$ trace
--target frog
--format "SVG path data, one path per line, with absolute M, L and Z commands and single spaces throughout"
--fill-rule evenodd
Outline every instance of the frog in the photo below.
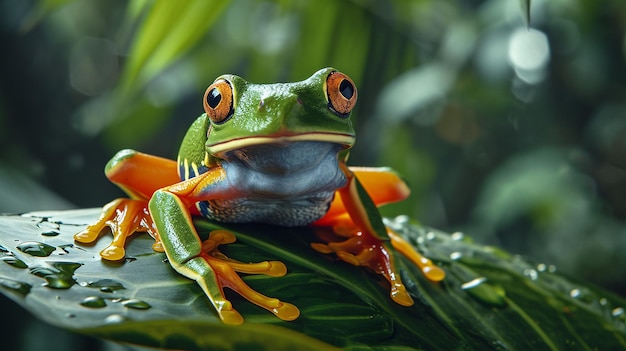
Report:
M 357 100 L 358 91 L 352 79 L 334 68 L 324 68 L 302 81 L 289 83 L 253 84 L 233 74 L 220 75 L 206 90 L 203 99 L 204 112 L 192 123 L 182 141 L 176 161 L 128 149 L 118 152 L 105 166 L 105 176 L 126 193 L 129 198 L 118 198 L 105 205 L 96 221 L 74 236 L 74 240 L 81 245 L 95 245 L 109 226 L 114 239 L 100 252 L 101 260 L 124 261 L 127 246 L 135 232 L 146 232 L 154 238 L 153 251 L 163 252 L 174 271 L 198 283 L 222 322 L 238 326 L 245 320 L 223 293 L 225 288 L 231 289 L 246 300 L 263 308 L 284 321 L 293 321 L 301 315 L 297 306 L 254 290 L 243 281 L 242 275 L 265 275 L 278 278 L 287 274 L 287 266 L 281 261 L 242 262 L 225 255 L 218 247 L 236 242 L 236 235 L 225 229 L 212 230 L 203 241 L 192 221 L 197 215 L 219 223 L 263 223 L 276 226 L 293 227 L 305 226 L 330 227 L 339 239 L 320 240 L 309 245 L 320 254 L 333 254 L 341 261 L 357 266 L 364 266 L 388 281 L 390 298 L 402 307 L 415 304 L 406 288 L 395 265 L 396 255 L 401 254 L 417 265 L 429 280 L 436 282 L 446 277 L 443 269 L 421 254 L 401 236 L 386 226 L 378 209 L 382 205 L 403 200 L 410 194 L 409 188 L 399 175 L 389 168 L 347 166 L 349 152 L 357 140 L 350 116 Z

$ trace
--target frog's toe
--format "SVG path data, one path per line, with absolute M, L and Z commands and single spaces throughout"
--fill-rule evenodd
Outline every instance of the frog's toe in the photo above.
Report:
M 363 249 L 361 252 L 356 255 L 349 252 L 343 251 L 337 251 L 336 253 L 338 257 L 342 260 L 355 266 L 365 266 L 369 265 L 369 262 L 373 261 L 375 257 L 376 253 L 374 250 Z
M 111 245 L 101 251 L 100 254 L 101 258 L 106 260 L 109 261 L 120 261 L 124 259 L 125 257 L 125 251 L 124 247 L 116 246 L 118 245 L 111 244 Z
M 88 227 L 84 230 L 74 235 L 74 240 L 79 243 L 84 244 L 92 244 L 98 239 L 100 230 L 95 231 Z
M 205 292 L 218 312 L 220 319 L 229 324 L 239 324 L 244 320 L 224 296 L 223 289 L 228 288 L 234 291 L 247 300 L 269 311 L 281 319 L 288 321 L 295 320 L 301 312 L 294 305 L 284 302 L 276 298 L 266 296 L 253 289 L 242 280 L 238 273 L 253 274 L 260 274 L 274 277 L 286 275 L 287 269 L 283 262 L 275 261 L 266 261 L 255 263 L 244 263 L 231 259 L 218 250 L 218 245 L 231 243 L 235 241 L 235 236 L 230 232 L 223 230 L 211 231 L 208 239 L 201 243 L 202 253 L 181 265 L 173 265 L 179 272 L 197 281 Z
M 405 306 L 411 306 L 415 303 L 412 298 L 409 294 L 404 285 L 400 281 L 400 284 L 396 283 L 392 283 L 390 291 L 390 296 L 392 300 L 400 305 Z
M 282 301 L 276 298 L 269 297 L 262 294 L 253 289 L 242 280 L 236 272 L 245 272 L 255 274 L 264 274 L 269 275 L 273 268 L 271 262 L 263 262 L 260 264 L 242 264 L 228 260 L 216 263 L 214 258 L 208 260 L 215 270 L 219 280 L 226 286 L 233 290 L 247 300 L 269 311 L 281 319 L 289 321 L 296 319 L 300 313 L 298 308 L 291 304 Z M 255 267 L 258 266 L 265 266 L 258 272 L 254 270 L 250 271 L 250 267 Z M 284 274 L 287 269 L 279 268 L 279 273 Z M 285 266 L 281 262 L 278 266 Z M 241 265 L 245 266 L 242 270 Z
M 339 259 L 355 266 L 364 266 L 383 276 L 390 283 L 390 297 L 397 303 L 404 306 L 411 306 L 414 302 L 402 282 L 393 262 L 393 254 L 382 240 L 366 232 L 357 231 L 359 232 L 353 232 L 353 236 L 341 241 L 330 241 L 326 244 L 316 243 L 310 244 L 314 249 L 322 253 L 335 253 Z M 345 231 L 340 236 L 345 236 Z
M 265 261 L 257 263 L 243 263 L 232 260 L 228 260 L 228 264 L 231 266 L 234 271 L 242 273 L 251 274 L 261 274 L 276 277 L 284 276 L 287 272 L 287 269 L 283 262 L 277 261 Z
M 292 321 L 298 318 L 300 314 L 300 313 L 299 309 L 295 306 L 289 303 L 282 302 L 282 305 L 277 308 L 276 308 L 271 311 L 279 318 L 286 321 Z
M 419 253 L 403 238 L 392 230 L 388 230 L 388 234 L 391 240 L 392 246 L 419 267 L 424 276 L 431 281 L 437 282 L 443 280 L 445 277 L 445 271 L 436 265 L 429 259 L 423 256 Z
M 153 251 L 158 252 L 164 252 L 165 250 L 161 242 L 159 241 L 155 241 L 152 246 Z
M 220 319 L 225 323 L 231 325 L 238 325 L 243 324 L 244 320 L 240 313 L 233 309 L 229 310 L 222 310 L 220 313 Z

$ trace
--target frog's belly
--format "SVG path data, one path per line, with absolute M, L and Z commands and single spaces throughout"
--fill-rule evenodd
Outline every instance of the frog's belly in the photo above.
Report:
M 207 218 L 223 222 L 259 222 L 285 226 L 300 226 L 309 224 L 320 218 L 327 212 L 336 190 L 344 186 L 348 181 L 338 164 L 338 152 L 344 147 L 332 143 L 308 141 L 291 143 L 260 145 L 237 150 L 225 155 L 225 159 L 221 165 L 226 174 L 226 178 L 222 185 L 231 198 L 211 199 L 198 203 L 199 210 Z
M 205 201 L 198 204 L 198 207 L 203 215 L 210 219 L 222 222 L 240 223 L 245 222 L 259 222 L 283 226 L 302 226 L 307 225 L 319 219 L 327 212 L 333 197 L 333 192 L 325 192 L 303 198 L 284 199 L 250 198 L 244 198 L 229 200 L 217 200 Z

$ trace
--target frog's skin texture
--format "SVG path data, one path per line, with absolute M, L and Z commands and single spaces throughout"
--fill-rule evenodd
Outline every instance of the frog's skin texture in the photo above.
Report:
M 200 240 L 192 221 L 192 215 L 201 215 L 220 222 L 263 222 L 281 226 L 323 225 L 333 227 L 336 233 L 348 238 L 341 242 L 312 243 L 312 248 L 323 253 L 334 253 L 342 260 L 354 265 L 369 267 L 389 280 L 391 299 L 402 305 L 412 305 L 413 301 L 406 290 L 394 265 L 394 254 L 389 245 L 421 267 L 426 277 L 433 281 L 443 280 L 445 273 L 415 251 L 409 244 L 384 226 L 376 206 L 405 199 L 410 191 L 396 174 L 386 168 L 349 168 L 345 163 L 356 138 L 349 117 L 357 98 L 357 90 L 349 77 L 331 68 L 324 68 L 302 82 L 261 85 L 252 84 L 234 75 L 219 76 L 204 94 L 205 113 L 195 120 L 182 142 L 177 162 L 129 150 L 120 151 L 105 167 L 106 176 L 125 191 L 130 198 L 117 199 L 106 205 L 98 221 L 74 236 L 77 243 L 92 244 L 98 239 L 104 227 L 109 226 L 114 236 L 110 245 L 101 252 L 102 259 L 116 261 L 124 259 L 126 242 L 134 232 L 147 232 L 155 239 L 154 250 L 165 252 L 174 270 L 199 284 L 225 323 L 240 324 L 244 319 L 224 296 L 223 289 L 227 287 L 284 320 L 295 320 L 301 312 L 294 305 L 261 294 L 244 283 L 237 273 L 283 276 L 288 271 L 282 262 L 242 263 L 227 257 L 217 249 L 219 245 L 233 243 L 236 239 L 232 233 L 222 230 L 213 231 L 204 242 Z

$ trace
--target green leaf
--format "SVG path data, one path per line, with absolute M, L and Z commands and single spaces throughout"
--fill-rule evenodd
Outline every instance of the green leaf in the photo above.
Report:
M 212 26 L 229 3 L 229 1 L 219 0 L 199 0 L 180 2 L 164 0 L 157 0 L 150 6 L 142 6 L 147 12 L 146 17 L 142 22 L 132 45 L 129 60 L 123 73 L 121 84 L 121 95 L 125 95 L 137 87 L 141 87 L 152 79 L 182 54 L 188 51 L 208 30 Z M 137 16 L 137 8 L 131 4 L 128 11 L 131 19 Z
M 476 245 L 467 237 L 458 233 L 451 235 L 420 226 L 401 216 L 386 223 L 447 271 L 447 278 L 439 284 L 425 280 L 418 268 L 402 257 L 396 258 L 402 277 L 416 303 L 409 308 L 392 303 L 385 280 L 364 269 L 346 264 L 329 255 L 319 254 L 309 247 L 323 228 L 284 228 L 262 225 L 217 225 L 205 220 L 197 220 L 196 225 L 201 235 L 206 236 L 210 230 L 224 228 L 236 234 L 238 242 L 221 247 L 228 256 L 244 261 L 281 260 L 288 266 L 288 274 L 283 277 L 249 276 L 243 277 L 252 288 L 296 305 L 301 309 L 301 316 L 294 322 L 284 322 L 233 293 L 226 294 L 247 321 L 241 327 L 221 324 L 199 286 L 172 271 L 163 254 L 151 251 L 152 238 L 139 234 L 128 246 L 126 262 L 114 264 L 101 261 L 98 252 L 111 240 L 105 235 L 94 247 L 75 246 L 71 236 L 97 217 L 99 210 L 87 210 L 41 213 L 0 217 L 0 272 L 0 291 L 48 323 L 75 331 L 109 339 L 160 348 L 193 350 L 286 349 L 331 349 L 335 347 L 360 350 L 543 349 L 616 349 L 626 347 L 626 301 L 605 291 L 579 283 L 556 273 L 555 268 L 544 264 L 536 264 L 494 248 Z M 17 248 L 25 242 L 40 243 L 55 248 L 46 256 L 31 255 Z
M 519 0 L 520 4 L 520 8 L 522 12 L 522 16 L 526 27 L 529 27 L 530 23 L 530 18 L 531 0 Z

